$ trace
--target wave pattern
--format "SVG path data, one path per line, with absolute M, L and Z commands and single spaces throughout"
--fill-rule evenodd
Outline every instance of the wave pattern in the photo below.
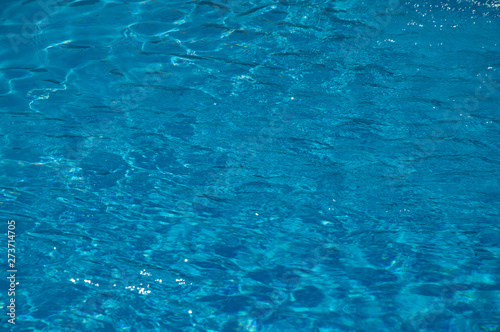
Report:
M 437 2 L 286 0 L 262 1 L 29 0 L 4 2 L 0 29 L 1 211 L 5 217 L 17 220 L 20 281 L 17 301 L 20 326 L 43 331 L 494 331 L 500 327 L 499 205 L 499 59 L 500 5 L 497 0 Z

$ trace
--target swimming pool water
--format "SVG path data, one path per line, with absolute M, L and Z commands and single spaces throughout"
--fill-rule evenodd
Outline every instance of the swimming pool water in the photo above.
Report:
M 182 1 L 94 0 L 3 0 L 1 12 L 0 39 L 0 207 L 3 220 L 16 220 L 17 279 L 15 327 L 7 322 L 8 279 L 1 279 L 2 330 L 28 331 L 500 331 L 499 194 L 500 137 L 499 82 L 500 4 L 497 0 L 476 1 L 320 0 Z M 6 250 L 1 264 L 7 269 Z M 7 248 L 7 224 L 3 244 Z

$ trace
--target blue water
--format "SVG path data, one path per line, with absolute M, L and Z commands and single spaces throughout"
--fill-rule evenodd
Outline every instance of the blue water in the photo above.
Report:
M 0 25 L 0 206 L 2 218 L 2 266 L 7 270 L 7 220 L 16 220 L 17 287 L 15 328 L 7 322 L 8 282 L 1 277 L 1 330 L 31 331 L 500 331 L 500 3 L 496 0 L 427 1 L 221 0 L 216 1 L 56 0 L 2 1 Z

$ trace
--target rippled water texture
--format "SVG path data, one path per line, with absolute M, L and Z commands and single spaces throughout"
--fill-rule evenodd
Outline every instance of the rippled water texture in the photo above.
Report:
M 17 220 L 17 331 L 500 331 L 499 167 L 500 163 L 500 2 L 496 1 L 414 1 L 226 0 L 212 1 L 62 0 L 1 1 L 0 50 L 0 183 L 3 245 L 6 249 L 7 219 Z M 8 282 L 0 281 L 2 311 L 6 312 Z M 1 328 L 12 328 L 2 313 Z M 6 268 L 6 250 L 1 259 Z

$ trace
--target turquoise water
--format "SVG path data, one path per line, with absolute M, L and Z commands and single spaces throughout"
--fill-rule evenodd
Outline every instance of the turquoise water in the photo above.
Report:
M 500 331 L 499 167 L 500 163 L 500 4 L 497 0 L 477 1 L 276 1 L 169 1 L 30 0 L 2 2 L 0 33 L 0 207 L 3 220 L 16 220 L 17 287 L 15 328 L 7 322 L 8 279 L 1 280 L 2 330 L 31 331 Z M 7 223 L 1 231 L 7 248 Z M 7 271 L 6 250 L 1 262 Z

